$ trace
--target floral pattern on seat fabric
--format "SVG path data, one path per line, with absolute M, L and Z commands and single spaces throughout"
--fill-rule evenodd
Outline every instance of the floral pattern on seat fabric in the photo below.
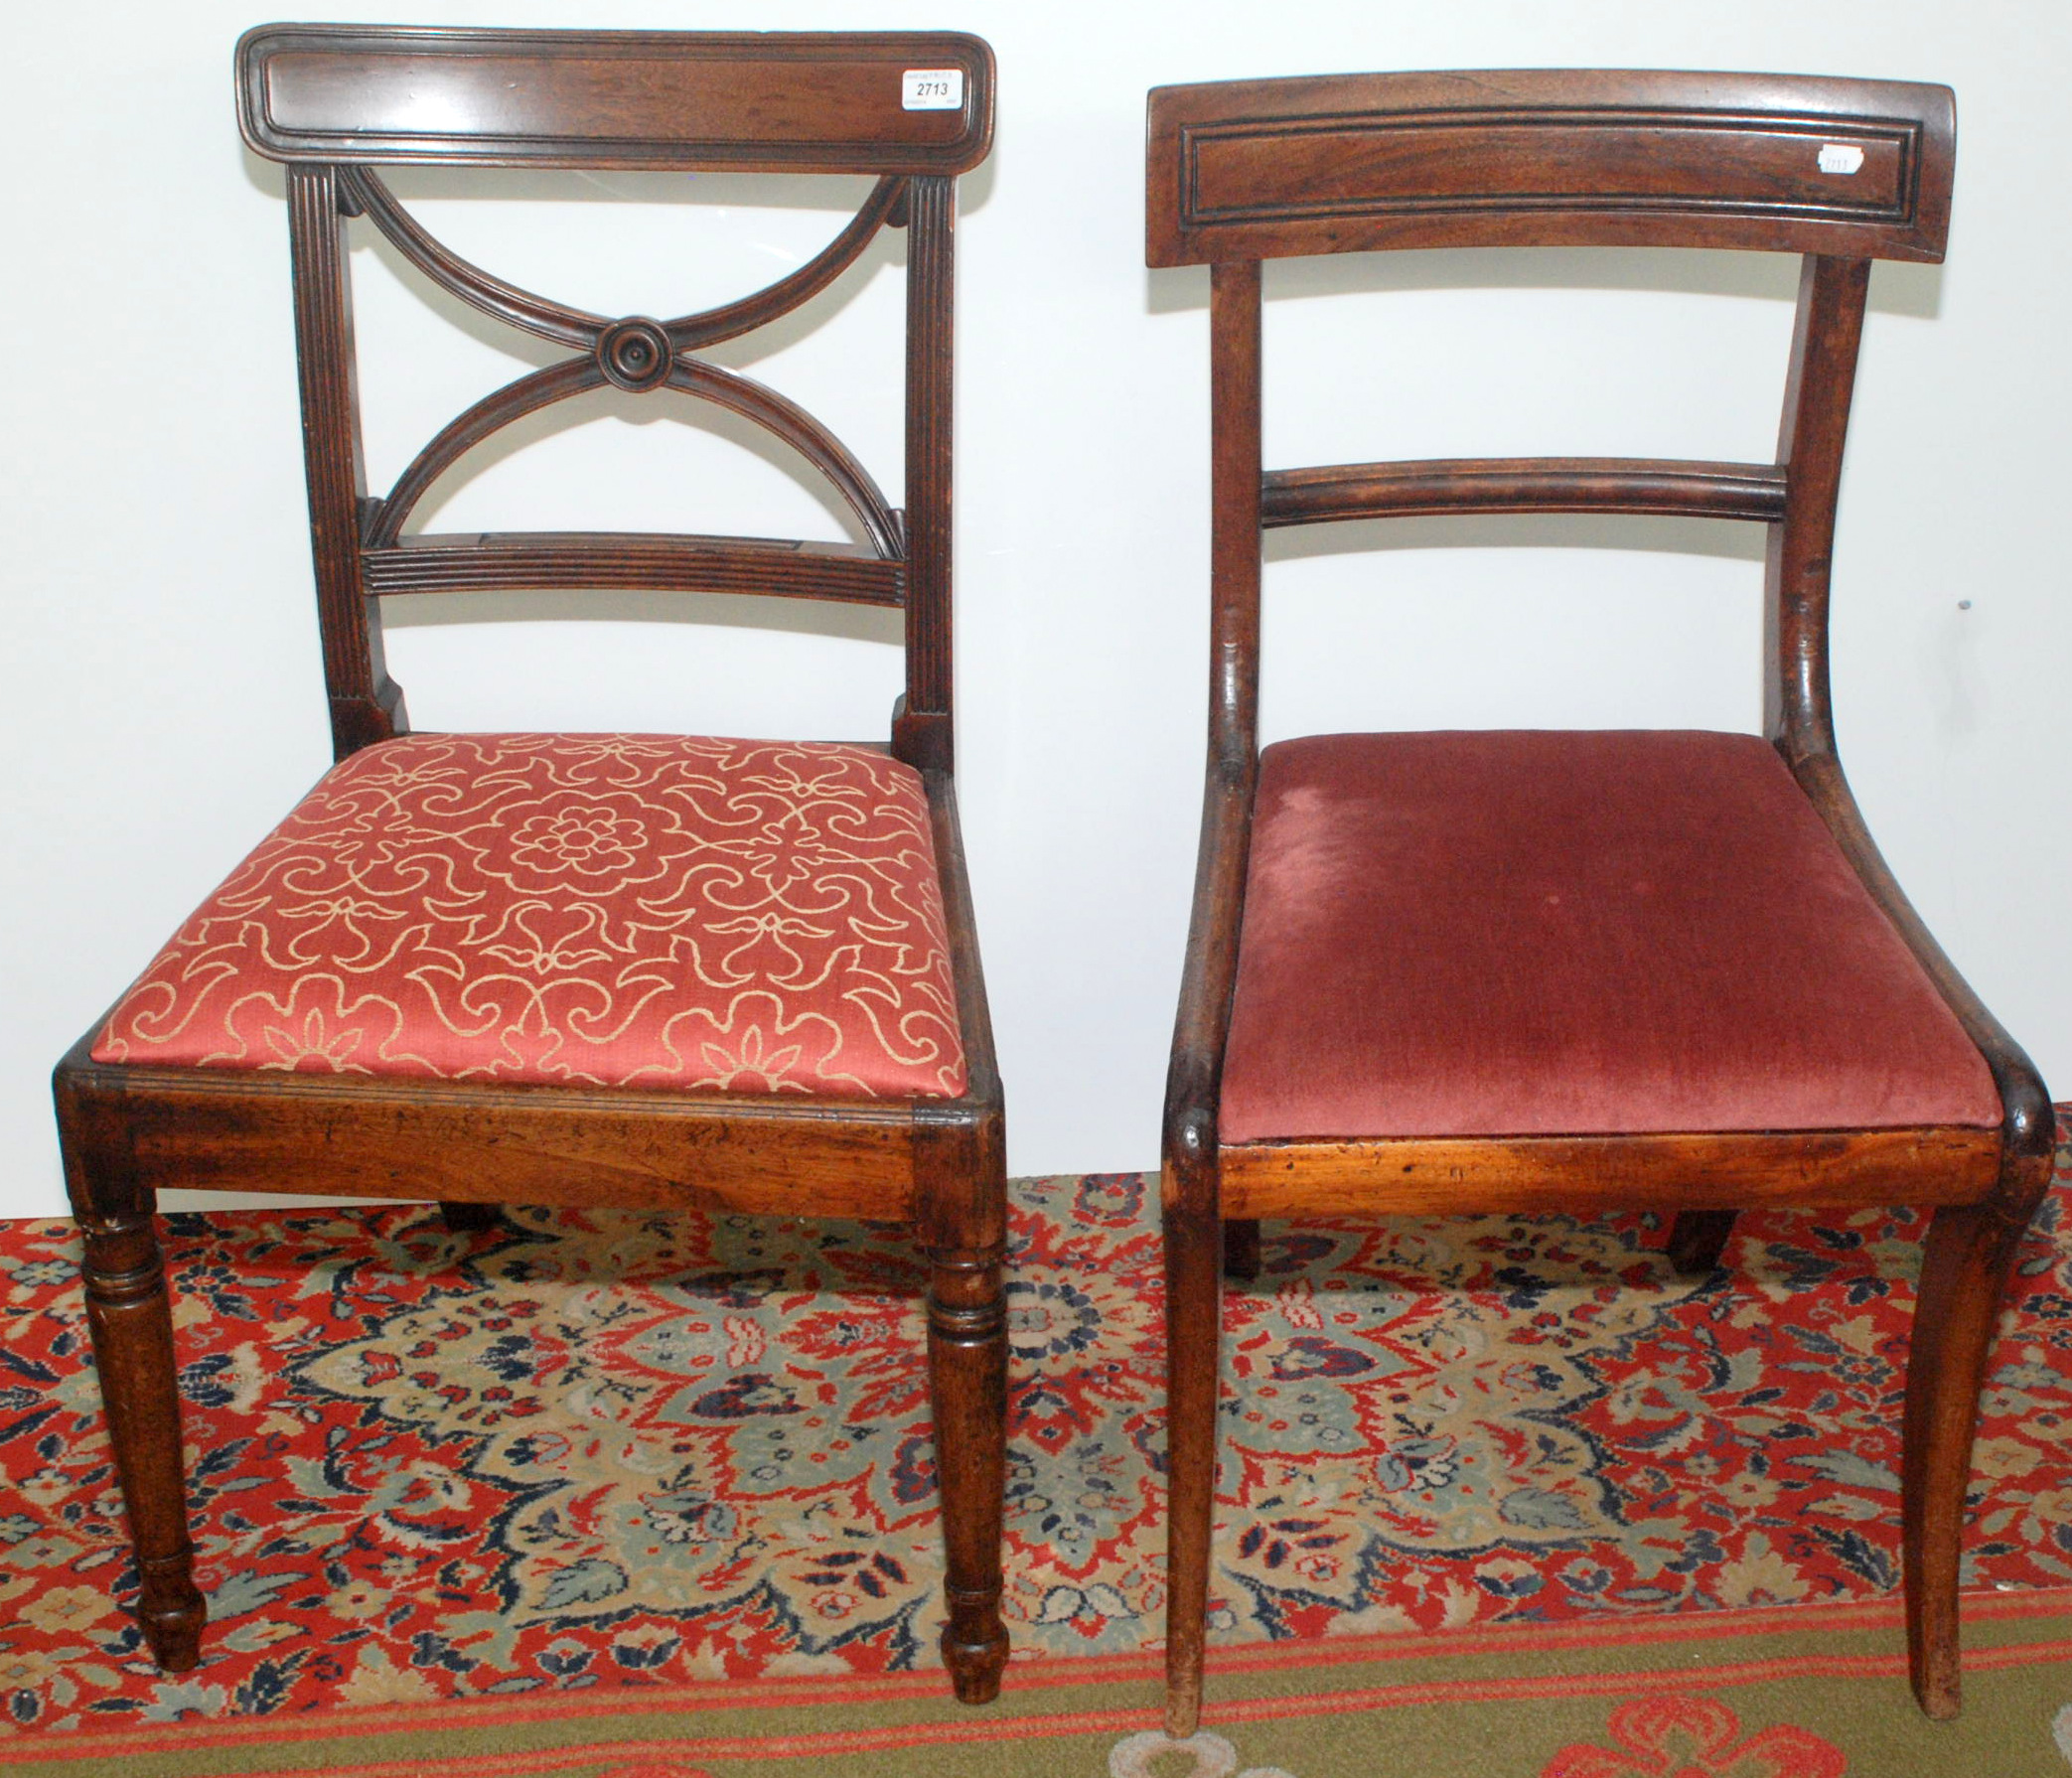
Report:
M 444 734 L 404 736 L 368 747 L 338 764 L 184 925 L 118 1005 L 91 1053 L 100 1062 L 510 1082 L 848 1097 L 959 1096 L 966 1084 L 926 792 L 914 769 L 863 746 L 643 735 Z

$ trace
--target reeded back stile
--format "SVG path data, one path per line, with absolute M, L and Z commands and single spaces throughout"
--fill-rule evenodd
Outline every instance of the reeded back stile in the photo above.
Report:
M 993 68 L 984 43 L 954 32 L 873 35 L 587 33 L 271 25 L 246 34 L 237 55 L 240 129 L 255 152 L 286 164 L 314 553 L 338 755 L 404 729 L 401 695 L 383 668 L 377 597 L 508 588 L 753 592 L 907 607 L 908 678 L 894 749 L 914 764 L 947 765 L 950 751 L 950 387 L 954 180 L 989 150 Z M 709 311 L 670 318 L 598 316 L 513 285 L 461 258 L 429 234 L 390 194 L 377 169 L 397 165 L 876 174 L 877 183 L 856 218 L 815 257 L 770 287 Z M 642 396 L 668 391 L 719 404 L 773 434 L 828 480 L 852 513 L 867 544 L 659 533 L 404 534 L 422 495 L 463 453 L 529 412 L 606 384 Z M 345 219 L 364 216 L 423 276 L 482 312 L 570 354 L 498 389 L 437 432 L 383 495 L 366 489 L 354 394 Z M 906 510 L 893 510 L 868 470 L 816 419 L 776 391 L 695 355 L 793 311 L 840 275 L 886 225 L 909 228 Z

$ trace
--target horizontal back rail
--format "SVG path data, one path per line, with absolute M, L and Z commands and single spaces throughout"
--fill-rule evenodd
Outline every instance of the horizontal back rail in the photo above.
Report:
M 864 34 L 571 32 L 276 24 L 246 32 L 236 51 L 240 128 L 249 147 L 269 159 L 306 163 L 428 163 L 600 168 L 955 175 L 975 166 L 989 150 L 994 62 L 982 40 L 948 32 Z
M 385 595 L 519 590 L 704 592 L 770 594 L 895 607 L 905 602 L 905 564 L 856 545 L 695 534 L 579 532 L 421 534 L 361 553 L 368 593 Z
M 1160 87 L 1150 93 L 1147 127 L 1147 263 L 1163 266 L 1357 250 L 1511 245 L 1656 245 L 1762 249 L 1850 257 L 1940 260 L 1945 244 L 1954 152 L 1954 98 L 1947 86 L 1813 76 L 1626 71 L 1530 71 L 1314 76 Z
M 1788 473 L 1776 465 L 1673 460 L 1553 458 L 1408 461 L 1307 468 L 1263 474 L 1259 522 L 1266 528 L 1362 519 L 1485 512 L 1624 514 L 1692 517 L 1775 522 L 1784 519 Z

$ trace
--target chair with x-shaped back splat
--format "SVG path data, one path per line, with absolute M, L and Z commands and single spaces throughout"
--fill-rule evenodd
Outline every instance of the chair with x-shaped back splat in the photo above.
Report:
M 310 522 L 337 764 L 198 911 L 59 1070 L 55 1087 L 70 1188 L 84 1233 L 86 1300 L 153 1653 L 168 1670 L 196 1664 L 206 1607 L 192 1577 L 173 1338 L 154 1209 L 162 1186 L 439 1198 L 463 1227 L 509 1204 L 721 1209 L 908 1223 L 928 1252 L 927 1326 L 948 1561 L 947 1658 L 960 1699 L 992 1698 L 1007 1650 L 999 1610 L 1004 1418 L 1002 1115 L 952 786 L 951 556 L 952 257 L 955 180 L 988 152 L 994 79 L 990 51 L 970 36 L 606 33 L 273 26 L 247 34 L 237 55 L 240 124 L 251 148 L 286 167 Z M 767 594 L 904 608 L 906 684 L 886 746 L 651 735 L 412 734 L 382 661 L 380 599 L 511 588 Z M 756 295 L 670 321 L 589 314 L 506 283 L 453 254 L 398 204 L 377 170 L 385 165 L 875 175 L 864 207 L 821 252 Z M 546 404 L 609 385 L 649 398 L 709 400 L 775 435 L 833 484 L 865 541 L 842 544 L 660 533 L 414 534 L 405 527 L 425 491 L 472 446 Z M 493 392 L 437 433 L 381 499 L 364 494 L 345 252 L 347 218 L 363 218 L 434 286 L 569 355 Z M 907 230 L 904 512 L 821 423 L 777 392 L 696 355 L 795 310 L 837 277 L 885 226 Z
M 1190 1733 L 1199 1709 L 1214 1497 L 1220 1273 L 1257 1271 L 1259 1219 L 1377 1213 L 1673 1212 L 1672 1256 L 1688 1271 L 1716 1263 L 1739 1207 L 1931 1206 L 1904 1419 L 1904 1556 L 1913 1687 L 1931 1716 L 1958 1708 L 1958 1556 L 1976 1406 L 2002 1280 L 2051 1168 L 2052 1110 L 2038 1076 L 1926 933 L 1877 854 L 1838 764 L 1827 677 L 1830 565 L 1845 431 L 1872 259 L 1940 260 L 1947 230 L 1955 123 L 1948 88 L 1905 83 L 1738 74 L 1538 71 L 1273 79 L 1160 88 L 1149 99 L 1147 233 L 1152 266 L 1210 265 L 1213 434 L 1212 697 L 1206 798 L 1196 894 L 1165 1111 L 1164 1177 L 1170 1354 L 1169 1729 Z M 1260 471 L 1260 261 L 1351 250 L 1532 246 L 1736 247 L 1804 256 L 1777 460 L 1761 464 L 1614 459 L 1456 459 Z M 1476 731 L 1311 736 L 1258 748 L 1260 528 L 1389 516 L 1497 512 L 1666 514 L 1756 521 L 1768 526 L 1767 733 Z

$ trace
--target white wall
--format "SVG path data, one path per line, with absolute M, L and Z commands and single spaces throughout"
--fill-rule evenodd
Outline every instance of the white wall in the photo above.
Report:
M 2068 12 L 2029 0 L 1742 0 L 1730 7 L 1623 0 L 1203 4 L 622 1 L 607 10 L 530 0 L 326 0 L 323 16 L 474 23 L 799 28 L 961 25 L 991 39 L 1001 67 L 997 151 L 965 185 L 961 250 L 960 587 L 962 799 L 1019 1172 L 1149 1165 L 1192 868 L 1205 669 L 1206 273 L 1141 268 L 1142 93 L 1157 81 L 1390 68 L 1594 64 L 1775 70 L 1945 79 L 1959 90 L 1961 152 L 1949 267 L 1876 271 L 1838 552 L 1837 702 L 1846 755 L 1876 833 L 1934 929 L 2061 1090 L 2072 1094 L 2072 825 L 2059 817 L 2072 639 L 2059 542 L 2067 367 Z M 229 52 L 251 0 L 22 8 L 0 74 L 7 180 L 0 559 L 8 611 L 5 1025 L 0 1072 L 0 1215 L 61 1206 L 46 1085 L 50 1064 L 328 759 L 302 506 L 279 174 L 241 153 L 231 121 Z M 1470 295 L 1489 265 L 1416 254 L 1275 270 L 1268 322 L 1268 461 L 1552 451 L 1764 458 L 1772 447 L 1794 272 L 1785 262 L 1634 253 L 1538 256 Z M 1365 724 L 1755 724 L 1760 539 L 1729 526 L 1571 520 L 1279 533 L 1270 552 L 1267 725 L 1273 733 Z M 420 725 L 682 726 L 717 731 L 878 735 L 898 672 L 879 614 L 786 606 L 774 634 L 720 603 L 656 626 L 569 618 L 536 599 L 485 607 L 490 623 L 392 615 L 391 663 Z M 706 182 L 732 219 L 712 228 L 654 180 L 611 181 L 613 203 L 547 217 L 545 181 L 471 207 L 422 176 L 399 181 L 433 224 L 520 281 L 607 311 L 676 312 L 768 280 L 831 233 L 856 185 L 832 181 L 826 208 L 773 207 L 743 183 Z M 841 535 L 838 517 L 760 454 L 642 406 L 504 452 L 444 502 L 441 525 L 656 522 Z M 453 408 L 523 367 L 526 341 L 406 293 L 377 252 L 357 251 L 376 484 Z M 847 344 L 885 337 L 899 310 L 896 240 L 778 344 L 732 355 L 826 416 L 897 489 L 894 382 L 852 370 Z

